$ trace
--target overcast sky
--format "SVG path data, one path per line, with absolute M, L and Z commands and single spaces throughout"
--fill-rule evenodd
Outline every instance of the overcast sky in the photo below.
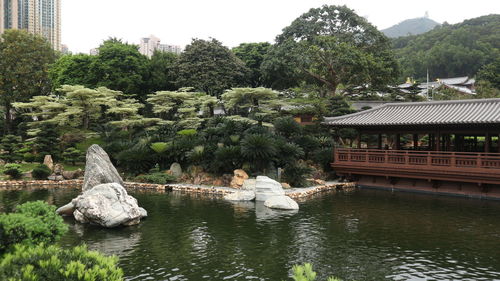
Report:
M 185 46 L 194 38 L 206 39 L 212 37 L 222 41 L 227 47 L 234 47 L 243 42 L 272 42 L 277 35 L 296 18 L 310 9 L 325 4 L 345 4 L 367 19 L 381 30 L 409 18 L 422 17 L 428 10 L 430 18 L 440 22 L 457 23 L 467 19 L 489 14 L 500 13 L 500 0 L 476 0 L 472 1 L 456 0 L 420 0 L 416 1 L 396 0 L 352 0 L 346 1 L 300 0 L 139 0 L 68 0 L 62 1 L 62 43 L 67 45 L 71 51 L 87 53 L 109 37 L 118 37 L 130 43 L 138 44 L 141 37 L 146 37 L 152 34 L 161 39 L 162 43 Z

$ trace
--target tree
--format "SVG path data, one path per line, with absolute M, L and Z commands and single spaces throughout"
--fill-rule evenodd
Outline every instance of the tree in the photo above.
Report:
M 51 46 L 44 38 L 19 30 L 7 30 L 0 36 L 0 101 L 4 107 L 5 119 L 5 130 L 8 134 L 12 129 L 12 103 L 21 101 L 25 101 L 35 95 L 46 95 L 50 93 L 51 87 L 50 81 L 48 75 L 48 66 L 55 61 L 55 54 Z
M 8 163 L 10 162 L 14 162 L 16 160 L 20 160 L 21 156 L 17 153 L 17 151 L 21 146 L 21 138 L 17 136 L 11 135 L 6 135 L 1 139 L 0 146 L 1 150 L 3 151 L 1 155 L 0 156 L 1 159 Z
M 101 44 L 97 58 L 97 63 L 93 70 L 96 77 L 98 77 L 97 86 L 103 86 L 113 90 L 117 90 L 137 98 L 138 100 L 143 101 L 147 93 L 147 84 L 146 80 L 148 71 L 148 61 L 147 57 L 139 53 L 138 46 L 122 42 L 121 40 L 115 39 L 108 39 Z
M 260 87 L 261 88 L 233 88 L 222 95 L 221 97 L 224 103 L 225 108 L 231 112 L 231 114 L 235 114 L 243 116 L 247 116 L 251 113 L 254 113 L 258 111 L 262 101 L 277 98 L 277 93 L 271 89 L 264 88 Z
M 155 51 L 149 62 L 150 82 L 150 91 L 153 92 L 158 91 L 177 90 L 175 83 L 177 76 L 175 69 L 175 65 L 178 59 L 178 55 L 174 53 L 169 52 Z
M 263 42 L 259 43 L 243 43 L 236 47 L 232 49 L 232 52 L 240 59 L 244 62 L 246 66 L 249 70 L 247 79 L 251 87 L 256 87 L 263 86 L 264 81 L 262 75 L 261 65 L 264 60 L 264 58 L 268 51 L 271 46 L 271 44 L 267 42 Z
M 500 57 L 497 56 L 495 60 L 491 63 L 483 66 L 478 72 L 475 78 L 479 81 L 485 81 L 489 83 L 490 83 L 491 87 L 495 88 L 500 91 Z
M 215 39 L 208 41 L 194 38 L 190 45 L 186 46 L 185 51 L 181 54 L 177 65 L 178 75 L 178 85 L 182 87 L 193 87 L 210 95 L 219 95 L 226 89 L 243 84 L 244 75 L 248 70 L 242 61 L 235 56 L 231 51 L 220 42 Z
M 62 85 L 81 85 L 87 87 L 95 87 L 99 79 L 96 76 L 94 70 L 98 62 L 97 56 L 82 54 L 73 55 L 65 55 L 59 58 L 51 67 L 49 71 L 50 77 L 52 81 L 53 90 L 59 89 Z
M 318 84 L 326 88 L 330 95 L 335 95 L 339 85 L 346 87 L 367 84 L 374 88 L 384 86 L 394 78 L 397 72 L 397 64 L 392 55 L 388 39 L 372 25 L 353 11 L 345 6 L 325 6 L 313 9 L 293 21 L 291 25 L 283 29 L 283 33 L 276 37 L 276 43 L 270 50 L 262 67 L 269 77 L 277 78 L 284 77 L 283 86 L 291 86 L 301 81 Z

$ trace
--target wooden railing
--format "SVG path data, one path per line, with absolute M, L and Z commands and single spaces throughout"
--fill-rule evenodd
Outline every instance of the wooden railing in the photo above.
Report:
M 336 148 L 334 154 L 334 164 L 350 164 L 354 166 L 359 165 L 382 166 L 404 168 L 458 170 L 456 169 L 473 170 L 481 169 L 487 172 L 491 172 L 500 173 L 500 153 L 484 153 L 452 152 L 420 151 L 394 150 L 363 149 Z

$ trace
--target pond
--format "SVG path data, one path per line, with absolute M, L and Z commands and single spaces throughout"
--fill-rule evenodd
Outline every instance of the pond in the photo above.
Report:
M 154 193 L 130 192 L 149 213 L 149 217 L 137 226 L 114 229 L 106 229 L 75 223 L 72 218 L 65 218 L 71 229 L 60 242 L 64 247 L 86 243 L 91 249 L 118 255 L 127 280 L 286 280 L 292 265 L 311 261 L 321 278 L 332 275 L 351 280 L 500 280 L 500 202 L 407 193 L 392 193 L 388 191 L 358 189 L 349 193 L 340 192 L 324 194 L 300 203 L 300 210 L 296 213 L 273 211 L 259 204 L 251 203 L 232 204 L 221 199 L 176 193 Z M 58 206 L 65 204 L 78 194 L 78 189 L 49 189 L 26 191 L 0 191 L 0 212 L 11 211 L 16 205 L 27 201 L 41 199 Z

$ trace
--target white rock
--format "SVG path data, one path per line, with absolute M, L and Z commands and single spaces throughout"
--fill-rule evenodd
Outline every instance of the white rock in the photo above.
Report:
M 266 176 L 257 176 L 255 190 L 256 197 L 256 201 L 265 201 L 271 197 L 276 196 L 280 196 L 285 195 L 285 193 L 280 183 Z
M 148 213 L 145 210 L 139 207 L 136 199 L 128 195 L 125 189 L 120 184 L 114 183 L 103 184 L 98 185 L 87 191 L 72 200 L 74 210 L 73 214 L 76 220 L 82 223 L 92 223 L 107 227 L 115 227 L 121 225 L 131 225 L 139 223 L 141 218 Z
M 170 167 L 170 172 L 171 170 L 172 175 L 178 178 L 182 176 L 182 169 L 180 164 L 175 162 L 173 163 L 172 163 Z
M 255 199 L 255 192 L 248 190 L 240 190 L 242 191 L 238 191 L 228 194 L 227 193 L 224 197 L 224 199 L 231 201 L 251 201 Z
M 256 179 L 246 179 L 243 183 L 242 187 L 240 188 L 243 190 L 248 190 L 255 191 L 256 183 Z
M 111 183 L 117 183 L 123 186 L 124 184 L 122 179 L 118 172 L 111 162 L 107 153 L 98 145 L 94 144 L 88 148 L 86 156 L 86 164 L 84 178 L 84 183 L 82 189 L 83 192 L 89 190 L 95 186 L 100 184 Z
M 286 196 L 273 196 L 268 199 L 264 202 L 264 206 L 275 209 L 292 210 L 298 210 L 299 208 L 298 204 L 292 199 L 290 197 Z

